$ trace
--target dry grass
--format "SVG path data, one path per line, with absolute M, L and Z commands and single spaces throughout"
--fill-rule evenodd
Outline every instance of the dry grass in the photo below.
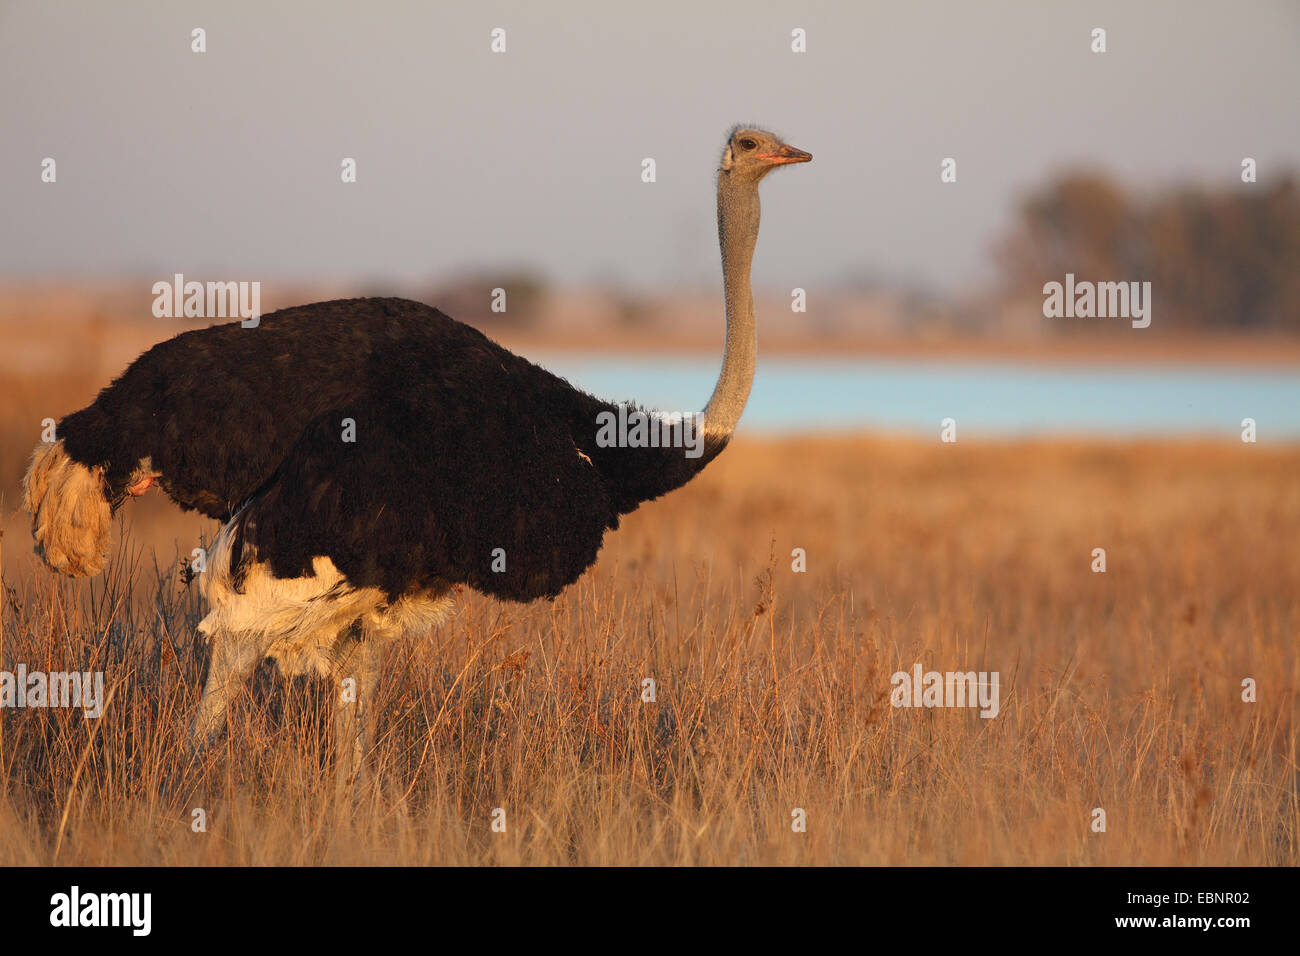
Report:
M 206 665 L 193 628 L 201 613 L 195 586 L 182 583 L 175 562 L 215 526 L 152 499 L 128 507 L 106 575 L 88 583 L 56 579 L 36 567 L 21 517 L 5 522 L 4 668 L 103 670 L 115 696 L 99 722 L 74 711 L 0 710 L 0 863 L 153 864 L 977 864 L 1295 864 L 1299 862 L 1296 739 L 1300 605 L 1300 449 L 1234 445 L 936 444 L 829 438 L 736 444 L 696 483 L 630 517 L 589 574 L 552 604 L 504 605 L 467 593 L 453 622 L 421 643 L 396 648 L 386 665 L 374 778 L 347 800 L 335 800 L 323 687 L 308 680 L 285 684 L 268 665 L 235 710 L 228 744 L 200 767 L 188 764 L 184 741 Z M 1002 676 L 1002 714 L 988 721 L 967 710 L 895 710 L 888 705 L 890 674 L 919 662 L 933 670 L 997 670 Z M 0 454 L 7 510 L 49 388 L 62 387 L 56 416 L 90 395 L 86 386 L 45 380 L 0 414 Z M 1090 573 L 1091 548 L 1107 548 L 1109 573 Z M 1258 703 L 1241 702 L 1242 678 L 1258 680 Z M 807 573 L 791 572 L 792 548 L 807 549 Z M 807 810 L 808 832 L 791 832 L 792 808 Z M 1107 810 L 1107 833 L 1090 831 L 1093 807 Z M 640 702 L 643 678 L 657 680 L 657 702 Z M 490 814 L 505 809 L 507 832 L 491 832 Z M 194 808 L 206 810 L 207 832 L 192 832 Z

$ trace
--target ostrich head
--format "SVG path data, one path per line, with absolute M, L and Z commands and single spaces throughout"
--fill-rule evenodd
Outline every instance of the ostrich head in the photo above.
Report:
M 720 169 L 734 179 L 743 179 L 757 182 L 777 166 L 811 161 L 812 155 L 785 143 L 773 133 L 756 128 L 740 126 L 732 129 L 723 152 Z

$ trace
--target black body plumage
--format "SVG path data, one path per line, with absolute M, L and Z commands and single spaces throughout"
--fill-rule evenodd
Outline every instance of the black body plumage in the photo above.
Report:
M 119 504 L 134 470 L 148 457 L 164 491 L 180 505 L 226 521 L 239 512 L 239 542 L 281 578 L 310 574 L 313 556 L 327 556 L 355 587 L 378 586 L 390 597 L 463 583 L 496 597 L 519 600 L 556 595 L 594 562 L 605 532 L 639 504 L 683 485 L 724 448 L 726 438 L 711 439 L 696 459 L 679 448 L 599 447 L 598 413 L 618 410 L 498 345 L 479 332 L 422 303 L 388 297 L 325 302 L 268 313 L 254 329 L 236 322 L 181 334 L 146 351 L 88 407 L 64 418 L 58 432 L 70 457 L 87 466 L 103 468 L 110 499 Z M 345 418 L 355 421 L 355 442 L 343 441 Z M 505 571 L 493 571 L 494 549 L 505 551 Z

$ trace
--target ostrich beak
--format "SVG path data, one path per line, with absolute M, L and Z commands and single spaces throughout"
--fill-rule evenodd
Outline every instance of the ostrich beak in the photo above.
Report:
M 775 165 L 808 162 L 814 157 L 809 153 L 784 143 L 779 149 L 772 153 L 760 154 L 759 157 Z

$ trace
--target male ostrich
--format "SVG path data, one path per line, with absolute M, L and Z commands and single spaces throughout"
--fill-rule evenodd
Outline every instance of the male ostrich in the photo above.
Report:
M 209 672 L 192 731 L 198 751 L 225 731 L 227 705 L 264 657 L 273 657 L 286 674 L 318 673 L 337 682 L 336 723 L 342 777 L 360 770 L 372 722 L 368 716 L 381 647 L 397 637 L 427 633 L 447 612 L 455 584 L 517 602 L 557 595 L 594 562 L 606 531 L 619 525 L 619 516 L 688 482 L 725 447 L 747 401 L 757 353 L 749 272 L 760 220 L 759 183 L 775 167 L 812 158 L 761 129 L 738 127 L 727 138 L 717 178 L 717 215 L 725 291 L 726 341 L 722 371 L 697 426 L 704 448 L 693 458 L 684 453 L 685 433 L 656 447 L 618 447 L 597 439 L 599 415 L 617 410 L 425 304 L 394 298 L 339 299 L 266 314 L 255 329 L 231 323 L 183 333 L 146 351 L 90 405 L 58 423 L 58 441 L 37 446 L 24 480 L 24 503 L 31 517 L 37 552 L 52 569 L 76 577 L 100 572 L 109 544 L 110 514 L 156 482 L 177 504 L 224 521 L 200 581 L 210 611 L 198 626 L 212 648 Z M 355 438 L 344 441 L 345 418 Z

